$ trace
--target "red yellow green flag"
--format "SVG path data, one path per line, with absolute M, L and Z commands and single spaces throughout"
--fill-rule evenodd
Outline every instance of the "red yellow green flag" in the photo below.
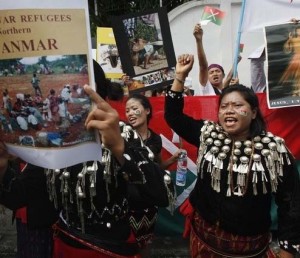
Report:
M 226 13 L 216 8 L 211 7 L 209 6 L 205 6 L 202 14 L 201 21 L 209 21 L 215 23 L 217 25 L 221 25 L 223 19 Z
M 244 44 L 240 43 L 239 52 L 242 53 L 244 48 Z

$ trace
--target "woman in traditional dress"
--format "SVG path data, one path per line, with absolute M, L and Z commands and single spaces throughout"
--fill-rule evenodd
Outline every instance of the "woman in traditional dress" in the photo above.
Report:
M 280 248 L 279 257 L 289 258 L 299 251 L 300 245 L 300 180 L 294 158 L 285 145 L 283 139 L 267 131 L 263 117 L 260 111 L 258 99 L 252 89 L 238 84 L 223 89 L 219 99 L 218 123 L 201 119 L 197 120 L 183 113 L 184 103 L 183 91 L 184 81 L 192 68 L 194 60 L 194 55 L 186 54 L 179 56 L 176 68 L 176 76 L 170 91 L 166 94 L 165 111 L 165 118 L 170 127 L 180 136 L 188 142 L 198 147 L 198 157 L 197 161 L 198 177 L 194 188 L 190 194 L 189 199 L 191 205 L 187 215 L 190 220 L 191 229 L 190 238 L 191 257 L 207 257 L 211 258 L 230 257 L 276 257 L 269 248 L 271 220 L 270 213 L 273 194 L 278 207 L 278 236 Z
M 95 92 L 90 87 L 84 86 L 85 92 L 95 104 L 95 108 L 89 113 L 85 124 L 88 129 L 96 129 L 99 133 L 103 148 L 101 162 L 91 161 L 60 169 L 46 169 L 28 164 L 22 173 L 18 176 L 8 157 L 4 144 L 1 144 L 0 153 L 0 203 L 13 210 L 38 201 L 47 192 L 55 207 L 60 212 L 58 222 L 53 226 L 54 232 L 54 247 L 53 258 L 85 257 L 102 258 L 140 257 L 140 250 L 135 236 L 132 232 L 128 216 L 129 205 L 128 196 L 128 188 L 130 184 L 136 185 L 136 196 L 149 206 L 167 206 L 169 202 L 169 188 L 170 178 L 152 159 L 153 157 L 132 128 L 123 123 L 119 123 L 119 117 L 117 112 Z
M 153 155 L 154 161 L 162 167 L 160 168 L 166 169 L 177 160 L 179 152 L 177 152 L 168 159 L 163 161 L 161 152 L 162 150 L 162 141 L 161 137 L 149 128 L 149 123 L 152 117 L 152 107 L 148 97 L 140 94 L 133 94 L 126 100 L 126 111 L 125 111 L 128 122 L 137 132 L 145 145 Z M 157 220 L 158 208 L 155 204 L 150 206 L 141 199 L 136 197 L 136 186 L 132 185 L 129 188 L 130 223 L 137 240 L 142 250 L 142 257 L 151 257 L 149 245 L 150 244 L 154 234 L 155 225 Z

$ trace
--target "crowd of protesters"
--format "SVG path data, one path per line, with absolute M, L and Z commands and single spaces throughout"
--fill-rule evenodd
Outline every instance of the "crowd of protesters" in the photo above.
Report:
M 284 140 L 267 131 L 259 106 L 258 100 L 253 89 L 240 84 L 239 79 L 232 76 L 231 70 L 225 79 L 225 71 L 221 65 L 208 63 L 202 42 L 203 30 L 200 24 L 196 24 L 193 33 L 196 41 L 199 76 L 194 87 L 199 87 L 200 95 L 220 95 L 219 101 L 218 122 L 195 119 L 184 113 L 184 96 L 194 95 L 184 84 L 194 64 L 194 56 L 189 54 L 181 54 L 178 58 L 172 85 L 160 89 L 148 96 L 165 96 L 165 118 L 169 126 L 181 137 L 198 148 L 197 169 L 197 181 L 188 199 L 188 208 L 187 217 L 190 227 L 190 241 L 191 257 L 240 257 L 291 258 L 300 250 L 300 186 L 299 173 L 293 156 L 285 145 Z M 150 257 L 144 250 L 153 233 L 153 229 L 141 233 L 141 224 L 147 219 L 153 219 L 148 227 L 154 227 L 158 207 L 167 207 L 174 200 L 171 176 L 162 168 L 162 162 L 156 160 L 160 156 L 161 140 L 148 126 L 147 120 L 152 108 L 145 97 L 139 97 L 130 92 L 126 108 L 126 113 L 130 126 L 120 123 L 118 113 L 106 101 L 108 95 L 99 89 L 105 85 L 112 85 L 105 77 L 100 69 L 98 76 L 102 76 L 96 85 L 98 94 L 86 86 L 84 91 L 96 104 L 96 108 L 89 115 L 86 122 L 87 127 L 97 129 L 102 140 L 104 161 L 100 163 L 77 164 L 65 170 L 49 170 L 26 164 L 21 176 L 14 173 L 18 170 L 10 159 L 4 145 L 1 147 L 0 172 L 0 183 L 4 184 L 0 191 L 0 202 L 13 210 L 32 205 L 32 198 L 37 201 L 35 216 L 38 212 L 37 207 L 45 207 L 41 199 L 35 198 L 36 193 L 48 196 L 45 186 L 26 192 L 32 186 L 34 181 L 47 184 L 51 200 L 56 199 L 52 204 L 47 203 L 52 215 L 43 226 L 49 229 L 53 223 L 54 242 L 46 242 L 51 246 L 45 257 L 144 257 Z M 57 113 L 61 124 L 66 116 L 72 116 L 68 111 L 68 103 L 72 101 L 70 85 L 64 85 L 59 95 L 51 88 L 46 98 L 42 98 L 42 91 L 35 88 L 34 96 L 17 94 L 13 104 L 7 89 L 3 93 L 3 108 L 5 112 L 1 115 L 2 130 L 6 133 L 13 131 L 16 124 L 18 130 L 38 129 L 52 122 L 56 123 Z M 280 251 L 276 255 L 269 247 L 270 239 L 270 215 L 272 194 L 278 206 L 278 235 Z M 159 150 L 156 155 L 148 144 L 153 135 L 158 139 Z M 131 79 L 126 74 L 122 78 L 124 85 L 132 83 Z M 62 201 L 57 201 L 58 188 L 66 187 L 59 194 Z M 137 126 L 142 117 L 144 117 L 142 131 Z M 39 228 L 38 223 L 32 222 L 35 230 Z M 122 93 L 116 99 L 123 99 Z M 149 215 L 149 209 L 153 209 L 153 213 Z M 140 95 L 148 95 L 144 91 Z M 7 123 L 2 120 L 10 119 Z

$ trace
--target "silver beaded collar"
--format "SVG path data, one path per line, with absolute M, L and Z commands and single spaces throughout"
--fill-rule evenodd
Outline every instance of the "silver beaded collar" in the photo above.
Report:
M 211 187 L 217 192 L 221 192 L 221 179 L 227 175 L 227 191 L 226 196 L 230 196 L 233 194 L 239 196 L 243 196 L 252 184 L 252 191 L 255 196 L 259 193 L 258 186 L 260 183 L 262 186 L 262 193 L 266 195 L 268 187 L 271 192 L 276 192 L 278 183 L 278 178 L 283 175 L 283 164 L 289 165 L 290 161 L 288 155 L 288 151 L 282 138 L 275 136 L 269 132 L 255 137 L 251 140 L 241 141 L 233 141 L 223 129 L 221 126 L 211 121 L 205 121 L 204 125 L 201 129 L 200 144 L 197 161 L 197 169 L 200 174 L 200 179 L 204 179 L 204 171 L 205 167 L 211 178 Z M 229 164 L 225 169 L 224 163 Z
M 121 203 L 112 205 L 111 207 L 105 206 L 102 210 L 98 210 L 94 204 L 94 198 L 97 194 L 96 189 L 96 180 L 98 175 L 98 164 L 95 160 L 89 167 L 87 163 L 83 163 L 82 170 L 77 173 L 77 181 L 75 185 L 75 196 L 73 196 L 72 185 L 70 178 L 70 173 L 66 168 L 62 169 L 45 169 L 45 173 L 47 180 L 47 188 L 50 200 L 53 201 L 55 208 L 58 208 L 58 195 L 56 187 L 56 178 L 59 178 L 60 182 L 60 193 L 65 212 L 65 220 L 67 225 L 69 221 L 69 205 L 75 201 L 76 201 L 78 210 L 77 211 L 80 221 L 81 226 L 80 227 L 82 232 L 85 232 L 86 215 L 87 213 L 84 209 L 83 202 L 89 196 L 90 209 L 100 221 L 108 215 L 106 214 L 114 215 L 115 218 L 123 216 L 127 212 L 128 200 L 124 198 Z M 104 167 L 103 174 L 103 179 L 106 184 L 106 193 L 107 203 L 111 202 L 110 192 L 108 186 L 114 182 L 116 188 L 118 185 L 117 175 L 119 166 L 113 159 L 111 151 L 103 146 L 102 147 L 102 154 L 101 163 Z M 140 142 L 140 146 L 146 149 L 150 160 L 154 160 L 154 155 L 148 146 L 146 146 L 139 134 L 130 126 L 126 125 L 124 122 L 120 122 L 121 135 L 126 142 L 133 140 Z M 170 202 L 171 210 L 174 210 L 175 196 L 169 189 L 171 185 L 171 179 L 170 174 L 168 171 L 164 176 L 164 181 Z M 136 162 L 136 164 L 139 168 L 149 162 L 146 160 Z M 146 182 L 142 169 L 139 169 L 143 177 L 142 183 Z M 125 159 L 131 159 L 129 154 L 124 153 Z M 110 228 L 110 222 L 105 225 Z M 89 185 L 85 185 L 88 184 L 86 180 L 87 176 Z

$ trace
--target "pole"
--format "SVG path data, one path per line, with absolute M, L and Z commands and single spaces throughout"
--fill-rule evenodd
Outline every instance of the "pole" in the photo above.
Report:
M 243 22 L 245 8 L 246 0 L 244 0 L 242 1 L 241 12 L 240 19 L 238 29 L 235 52 L 234 63 L 233 78 L 236 78 L 237 76 L 237 71 L 238 59 L 240 52 L 240 46 L 241 34 L 241 30 Z

